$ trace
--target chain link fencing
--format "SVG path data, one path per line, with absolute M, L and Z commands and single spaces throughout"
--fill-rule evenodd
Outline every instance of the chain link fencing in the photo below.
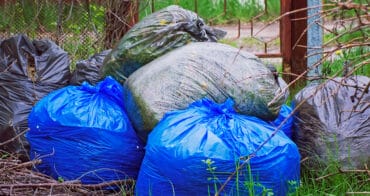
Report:
M 65 0 L 61 1 L 45 0 L 5 0 L 0 3 L 0 40 L 18 34 L 24 34 L 33 39 L 41 39 L 46 38 L 54 41 L 67 52 L 70 56 L 72 64 L 78 60 L 86 58 L 91 55 L 100 51 L 103 49 L 104 24 L 105 8 L 101 1 L 86 0 Z

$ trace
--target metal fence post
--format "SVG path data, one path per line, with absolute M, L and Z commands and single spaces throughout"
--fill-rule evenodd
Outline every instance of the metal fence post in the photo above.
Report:
M 322 4 L 321 0 L 307 0 L 308 10 L 308 17 L 307 21 L 308 25 L 307 34 L 307 66 L 309 70 L 307 76 L 309 79 L 318 78 L 321 76 L 321 64 L 320 59 L 321 61 L 323 51 L 322 47 L 323 39 L 323 28 L 317 23 L 323 23 L 320 15 L 321 9 L 321 4 Z M 316 80 L 317 83 L 320 80 Z
M 283 78 L 286 82 L 290 82 L 292 79 L 291 80 L 291 75 L 286 74 L 291 72 L 291 57 L 292 53 L 291 46 L 292 46 L 291 39 L 291 16 L 289 15 L 285 15 L 287 16 L 282 17 L 280 21 L 280 38 L 281 44 L 280 44 L 282 56 L 282 65 L 283 73 Z M 281 8 L 281 15 L 287 14 L 291 9 L 291 0 L 280 0 Z
M 301 74 L 306 71 L 307 65 L 306 61 L 307 47 L 306 49 L 307 41 L 307 35 L 305 31 L 307 27 L 307 11 L 303 8 L 307 8 L 307 0 L 281 0 L 281 14 L 286 14 L 286 16 L 282 17 L 280 24 L 281 48 L 282 55 L 283 59 L 283 72 L 285 73 L 283 76 L 284 80 L 289 83 L 296 79 L 296 76 Z M 303 78 L 293 84 L 292 88 L 299 86 L 305 85 L 305 81 Z M 303 10 L 292 13 L 289 12 L 299 9 Z

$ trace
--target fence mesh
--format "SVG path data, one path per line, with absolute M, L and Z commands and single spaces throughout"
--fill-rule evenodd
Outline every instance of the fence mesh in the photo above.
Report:
M 24 34 L 33 39 L 40 39 L 45 38 L 50 39 L 60 45 L 64 50 L 68 52 L 71 58 L 72 62 L 89 56 L 102 50 L 103 46 L 104 27 L 105 25 L 104 21 L 105 9 L 103 4 L 99 1 L 59 0 L 60 1 L 48 0 L 5 0 L 0 3 L 0 39 L 5 39 L 19 33 Z
M 153 12 L 172 4 L 179 5 L 195 12 L 206 21 L 209 25 L 218 27 L 228 32 L 226 39 L 220 41 L 253 53 L 261 57 L 281 57 L 280 50 L 279 20 L 273 20 L 280 15 L 280 0 L 190 0 L 186 1 L 176 0 L 143 0 L 141 3 L 141 18 Z
M 99 52 L 108 47 L 113 47 L 119 38 L 113 36 L 115 40 L 110 43 L 105 36 L 105 32 L 114 32 L 118 35 L 123 35 L 118 24 L 117 28 L 105 24 L 107 20 L 105 17 L 107 13 L 116 13 L 116 5 L 120 5 L 120 1 L 112 0 L 107 1 L 95 0 L 4 0 L 0 2 L 0 40 L 5 39 L 19 33 L 25 34 L 32 39 L 36 39 L 47 38 L 53 40 L 69 53 L 72 61 L 72 66 L 78 60 L 87 58 L 91 55 Z M 189 1 L 171 0 L 131 0 L 122 2 L 123 8 L 131 2 L 139 3 L 139 7 L 140 19 L 150 14 L 154 11 L 158 10 L 172 4 L 176 4 L 193 11 L 197 12 L 208 24 L 220 26 L 230 33 L 224 42 L 239 47 L 243 47 L 253 53 L 278 53 L 279 46 L 278 31 L 275 30 L 273 35 L 263 33 L 272 31 L 268 28 L 257 35 L 253 34 L 257 32 L 262 27 L 261 23 L 256 23 L 256 21 L 267 20 L 279 14 L 280 6 L 280 1 L 262 0 L 242 0 L 238 1 L 216 0 L 193 0 Z M 116 18 L 119 24 L 121 20 L 123 25 L 133 25 L 132 21 L 120 18 Z

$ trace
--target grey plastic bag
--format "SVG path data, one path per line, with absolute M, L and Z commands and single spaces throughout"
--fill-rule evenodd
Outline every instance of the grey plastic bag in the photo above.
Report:
M 297 144 L 303 158 L 309 157 L 308 161 L 304 161 L 307 165 L 316 167 L 320 166 L 324 166 L 331 160 L 339 162 L 342 167 L 347 168 L 363 168 L 365 163 L 370 166 L 370 95 L 368 87 L 370 79 L 364 76 L 353 76 L 349 78 L 341 78 L 339 77 L 325 83 L 309 86 L 300 91 L 295 97 L 294 102 L 296 106 L 303 103 L 297 110 L 293 139 Z
M 125 98 L 125 103 L 129 117 L 133 123 L 141 138 L 145 140 L 146 136 L 163 116 L 167 112 L 179 109 L 183 109 L 195 101 L 206 97 L 218 103 L 222 103 L 229 97 L 235 101 L 236 110 L 243 114 L 252 115 L 268 120 L 275 119 L 279 112 L 281 105 L 285 103 L 289 92 L 283 90 L 286 84 L 282 79 L 277 80 L 273 74 L 256 56 L 227 45 L 218 43 L 191 43 L 166 54 L 139 69 L 129 77 L 125 84 L 126 89 Z

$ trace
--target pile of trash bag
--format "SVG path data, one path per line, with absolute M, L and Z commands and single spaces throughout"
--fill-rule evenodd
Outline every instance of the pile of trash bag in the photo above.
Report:
M 216 30 L 206 25 L 202 19 L 195 13 L 189 10 L 184 9 L 176 5 L 172 5 L 147 16 L 131 28 L 124 36 L 118 44 L 106 58 L 102 70 L 103 76 L 110 75 L 122 83 L 126 80 L 128 76 L 140 67 L 174 49 L 185 45 L 191 42 L 217 41 L 217 39 L 223 37 L 226 33 L 220 30 Z
M 37 171 L 62 181 L 79 180 L 86 185 L 118 180 L 136 180 L 136 195 L 145 195 L 153 193 L 157 195 L 214 195 L 223 184 L 227 183 L 223 193 L 230 195 L 266 194 L 285 195 L 296 190 L 299 185 L 300 155 L 296 145 L 289 139 L 292 134 L 292 109 L 284 104 L 288 97 L 287 84 L 272 70 L 254 55 L 233 47 L 215 42 L 226 33 L 210 27 L 195 13 L 177 6 L 169 6 L 148 16 L 130 29 L 113 50 L 106 50 L 76 64 L 76 68 L 71 75 L 68 54 L 49 40 L 30 41 L 26 36 L 20 35 L 0 42 L 0 142 L 13 138 L 18 139 L 2 147 L 9 152 L 23 153 L 29 159 L 40 159 L 41 163 L 34 166 Z M 245 166 L 228 182 L 228 177 L 241 165 Z M 144 144 L 147 140 L 144 154 Z
M 50 92 L 63 87 L 67 85 L 70 77 L 69 62 L 68 54 L 53 42 L 49 40 L 31 40 L 24 35 L 19 35 L 3 40 L 0 44 L 0 143 L 13 138 L 17 138 L 14 141 L 2 146 L 1 149 L 18 156 L 21 160 L 25 161 L 29 160 L 28 156 L 29 146 L 23 134 L 28 128 L 27 119 L 30 112 L 35 103 L 41 99 Z
M 369 89 L 370 78 L 363 76 L 352 76 L 347 78 L 338 77 L 321 84 L 315 84 L 308 86 L 303 89 L 295 96 L 294 101 L 297 108 L 296 120 L 295 121 L 293 138 L 300 150 L 302 157 L 306 157 L 310 158 L 304 164 L 315 167 L 325 166 L 332 161 L 339 162 L 342 168 L 364 168 L 364 164 L 370 165 L 370 112 L 369 108 L 370 96 Z
M 191 43 L 187 45 L 176 49 L 162 56 L 140 68 L 131 75 L 125 83 L 125 105 L 129 117 L 140 137 L 144 140 L 156 124 L 163 116 L 167 112 L 179 109 L 183 109 L 193 102 L 206 97 L 216 102 L 220 103 L 224 102 L 227 98 L 232 98 L 235 102 L 235 107 L 237 111 L 243 114 L 259 117 L 265 120 L 274 120 L 278 115 L 281 107 L 285 102 L 289 93 L 286 89 L 286 84 L 281 78 L 277 78 L 263 62 L 255 56 L 249 53 L 227 45 L 219 43 L 210 43 Z
M 136 179 L 144 153 L 143 145 L 137 137 L 125 113 L 122 98 L 122 86 L 112 78 L 108 77 L 94 86 L 85 82 L 80 86 L 69 86 L 55 91 L 51 93 L 36 104 L 29 116 L 29 125 L 30 129 L 26 136 L 31 146 L 30 155 L 32 159 L 41 159 L 42 163 L 36 166 L 37 170 L 56 179 L 62 178 L 64 180 L 81 180 L 82 183 L 93 184 L 115 180 Z
M 271 138 L 275 128 L 268 123 L 258 118 L 239 114 L 234 110 L 234 102 L 230 99 L 221 104 L 217 104 L 208 99 L 204 99 L 191 104 L 187 109 L 168 112 L 150 134 L 146 148 L 146 152 L 136 185 L 136 195 L 149 195 L 153 193 L 157 195 L 214 195 L 227 179 L 240 165 L 244 164 L 244 168 L 239 171 L 227 184 L 221 195 L 263 195 L 269 192 L 275 195 L 286 195 L 294 190 L 299 186 L 300 166 L 300 156 L 297 146 L 280 130 Z M 251 158 L 247 164 L 243 158 L 255 152 L 255 157 Z M 256 151 L 264 141 L 268 142 Z
M 101 80 L 100 71 L 102 68 L 104 59 L 111 51 L 111 49 L 107 50 L 105 50 L 99 53 L 95 54 L 88 59 L 86 60 L 82 60 L 76 63 L 76 67 L 73 71 L 70 80 L 70 85 L 80 85 L 85 81 L 93 85 L 94 85 L 99 81 Z

